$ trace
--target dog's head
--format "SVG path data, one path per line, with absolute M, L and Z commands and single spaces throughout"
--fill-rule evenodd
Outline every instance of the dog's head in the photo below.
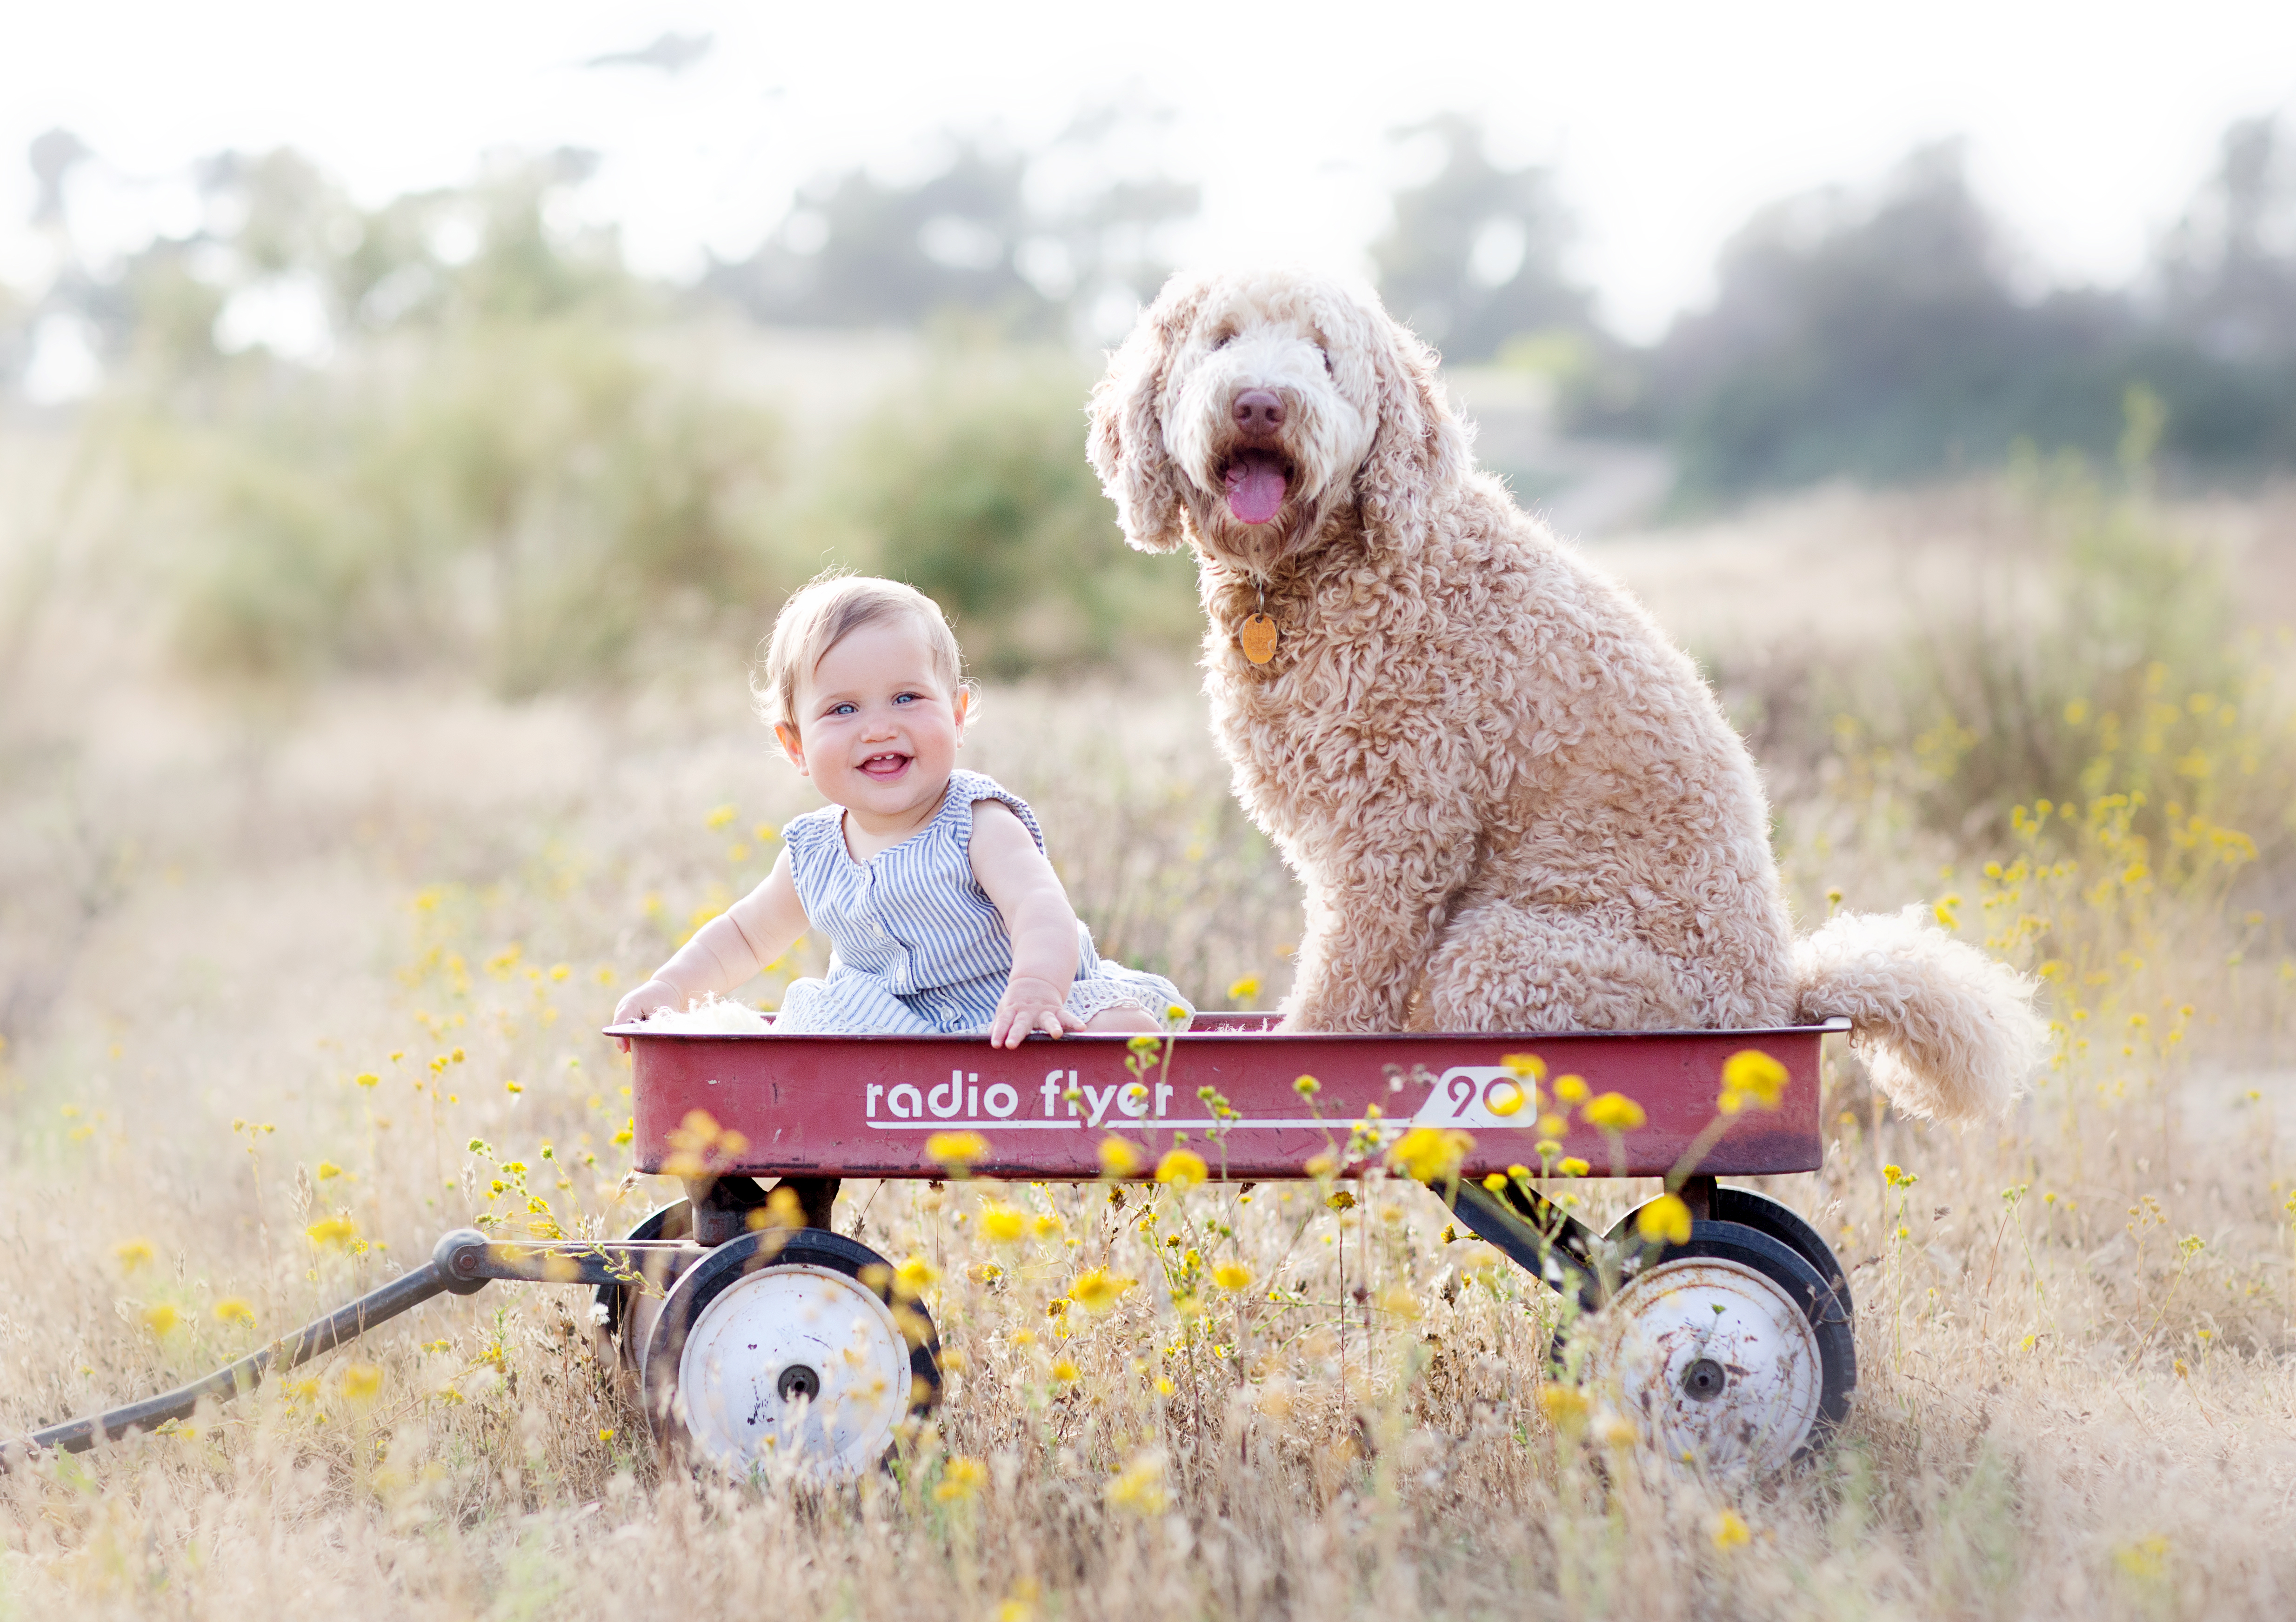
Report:
M 1167 551 L 1193 537 L 1205 551 L 1259 574 L 1316 543 L 1335 516 L 1357 510 L 1367 535 L 1398 540 L 1415 531 L 1431 499 L 1463 479 L 1469 466 L 1466 434 L 1444 401 L 1430 350 L 1388 315 L 1370 293 L 1313 273 L 1272 272 L 1174 277 L 1116 355 L 1093 396 L 1088 456 L 1117 510 L 1128 542 L 1145 551 Z

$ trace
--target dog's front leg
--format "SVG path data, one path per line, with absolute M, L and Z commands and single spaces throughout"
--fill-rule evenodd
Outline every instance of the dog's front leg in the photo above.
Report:
M 1472 854 L 1472 837 L 1463 849 L 1366 852 L 1332 871 L 1306 871 L 1306 930 L 1300 949 L 1292 994 L 1285 999 L 1281 1029 L 1295 1031 L 1390 1032 L 1403 1029 L 1407 1003 L 1434 951 Z

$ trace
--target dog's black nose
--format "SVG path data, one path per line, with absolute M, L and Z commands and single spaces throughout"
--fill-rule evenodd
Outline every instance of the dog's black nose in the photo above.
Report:
M 1249 436 L 1270 435 L 1281 429 L 1285 419 L 1285 409 L 1282 400 L 1273 390 L 1255 388 L 1242 390 L 1234 398 L 1233 410 L 1237 427 Z

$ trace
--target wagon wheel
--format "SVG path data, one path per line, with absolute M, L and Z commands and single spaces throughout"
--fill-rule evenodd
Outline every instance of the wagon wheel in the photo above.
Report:
M 940 1392 L 937 1335 L 922 1305 L 897 1298 L 892 1266 L 864 1245 L 829 1232 L 750 1232 L 710 1250 L 676 1280 L 651 1326 L 639 1364 L 646 1412 L 657 1435 L 734 1474 L 779 1465 L 817 1482 L 847 1479 L 874 1465 L 889 1451 L 902 1419 L 928 1413 Z
M 1647 1441 L 1666 1456 L 1697 1461 L 1718 1473 L 1769 1473 L 1823 1443 L 1846 1415 L 1856 1380 L 1855 1347 L 1846 1289 L 1837 1289 L 1790 1243 L 1742 1221 L 1694 1221 L 1689 1241 L 1644 1253 L 1594 1321 L 1592 1369 L 1597 1379 L 1614 1380 Z M 1630 1238 L 1632 1216 L 1611 1231 L 1616 1241 Z
M 1836 1299 L 1844 1320 L 1852 1319 L 1850 1288 L 1847 1276 L 1833 1251 L 1813 1226 L 1786 1205 L 1751 1190 L 1718 1184 L 1710 1191 L 1709 1217 L 1712 1220 L 1750 1226 L 1788 1245 L 1816 1271 Z M 1611 1237 L 1621 1237 L 1620 1228 L 1613 1228 Z

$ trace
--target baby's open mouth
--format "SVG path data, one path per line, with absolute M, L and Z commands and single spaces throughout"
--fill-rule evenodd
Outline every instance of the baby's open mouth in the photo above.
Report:
M 1222 473 L 1227 502 L 1234 517 L 1246 524 L 1264 524 L 1275 518 L 1286 497 L 1293 471 L 1289 462 L 1275 451 L 1254 448 L 1237 451 L 1228 461 Z
M 898 776 L 907 768 L 912 758 L 903 753 L 887 752 L 871 756 L 860 763 L 860 771 L 873 778 L 889 780 Z

